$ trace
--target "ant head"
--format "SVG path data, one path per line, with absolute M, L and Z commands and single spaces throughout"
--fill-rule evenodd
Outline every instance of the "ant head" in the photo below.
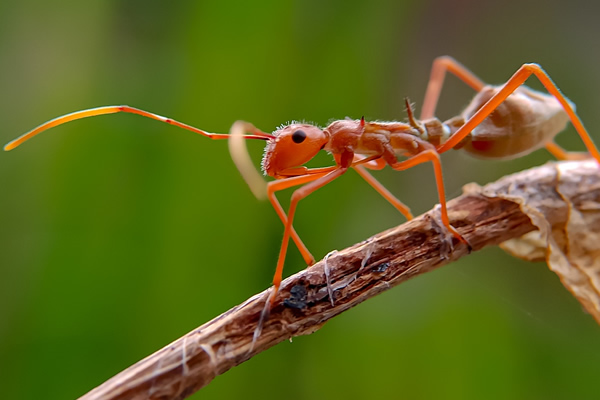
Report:
M 296 167 L 300 167 L 314 157 L 329 142 L 329 137 L 319 128 L 312 125 L 294 123 L 280 128 L 273 134 L 275 138 L 268 140 L 265 150 L 262 162 L 262 168 L 265 173 L 270 176 L 276 176 L 285 170 Z

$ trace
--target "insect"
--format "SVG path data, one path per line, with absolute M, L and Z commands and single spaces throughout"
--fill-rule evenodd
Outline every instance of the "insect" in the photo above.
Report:
M 11 150 L 30 138 L 48 129 L 67 122 L 87 117 L 122 112 L 136 114 L 170 124 L 213 139 L 230 139 L 230 147 L 233 158 L 244 178 L 257 196 L 266 194 L 285 228 L 273 282 L 276 294 L 281 283 L 289 239 L 293 240 L 308 266 L 316 261 L 293 228 L 293 221 L 299 201 L 341 176 L 350 169 L 356 170 L 359 175 L 408 219 L 412 218 L 411 211 L 368 172 L 389 166 L 396 170 L 404 170 L 425 162 L 432 162 L 439 196 L 442 223 L 455 239 L 468 246 L 467 242 L 450 223 L 446 206 L 440 154 L 451 149 L 461 148 L 478 157 L 490 159 L 513 159 L 544 147 L 559 159 L 582 158 L 582 153 L 568 153 L 554 143 L 553 138 L 571 121 L 590 154 L 600 163 L 600 154 L 574 110 L 574 106 L 560 91 L 545 71 L 538 64 L 523 64 L 504 85 L 490 87 L 454 59 L 446 56 L 434 60 L 420 119 L 416 119 L 410 103 L 406 101 L 408 122 L 367 122 L 364 118 L 337 120 L 322 129 L 316 126 L 300 123 L 292 123 L 278 129 L 272 134 L 262 132 L 251 124 L 239 121 L 234 124 L 230 134 L 210 133 L 172 119 L 128 106 L 108 106 L 79 111 L 50 120 L 6 145 L 4 150 Z M 460 115 L 443 122 L 433 116 L 447 71 L 454 74 L 477 92 L 472 101 Z M 241 139 L 258 139 L 267 141 L 262 164 L 263 173 L 276 179 L 266 183 L 253 167 Z M 302 166 L 323 149 L 334 156 L 335 165 L 321 168 L 309 168 Z M 293 192 L 287 214 L 280 204 L 275 194 L 279 191 L 301 185 Z M 533 74 L 540 80 L 550 94 L 533 90 L 522 84 Z M 397 155 L 407 157 L 400 162 Z

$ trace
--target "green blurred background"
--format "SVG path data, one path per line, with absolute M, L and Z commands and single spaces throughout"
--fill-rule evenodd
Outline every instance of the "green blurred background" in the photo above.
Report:
M 214 132 L 226 132 L 237 118 L 251 121 L 266 132 L 294 118 L 322 124 L 337 118 L 404 119 L 403 100 L 406 95 L 420 107 L 433 58 L 451 54 L 491 84 L 503 82 L 524 62 L 539 62 L 573 101 L 596 142 L 600 144 L 599 3 L 587 1 L 331 1 L 212 2 L 114 1 L 8 1 L 0 2 L 0 140 L 3 144 L 50 118 L 79 109 L 112 104 L 127 104 L 166 115 Z M 141 117 L 122 114 L 75 122 L 50 131 L 12 152 L 0 154 L 0 383 L 3 399 L 65 399 L 76 398 L 133 363 L 270 285 L 283 229 L 270 205 L 255 200 L 229 159 L 226 145 Z M 600 329 L 544 265 L 520 262 L 491 247 L 452 265 L 410 281 L 330 321 L 318 333 L 281 344 L 221 376 L 192 398 L 333 399 L 401 398 L 412 399 L 597 399 L 600 358 Z M 352 172 L 301 202 L 295 227 L 318 259 L 403 221 L 401 216 Z M 484 183 L 551 159 L 543 150 L 521 160 L 501 163 L 475 160 L 457 151 L 443 157 L 449 198 L 460 194 L 462 185 L 472 181 Z M 383 171 L 377 176 L 418 214 L 437 203 L 431 166 L 422 166 L 403 173 Z M 470 100 L 471 90 L 449 78 L 437 113 L 441 119 L 453 116 Z M 583 149 L 572 127 L 558 141 L 571 149 Z M 294 249 L 287 258 L 285 275 L 305 267 Z M 262 143 L 249 143 L 257 164 L 262 152 Z M 315 165 L 327 165 L 331 158 L 323 155 Z

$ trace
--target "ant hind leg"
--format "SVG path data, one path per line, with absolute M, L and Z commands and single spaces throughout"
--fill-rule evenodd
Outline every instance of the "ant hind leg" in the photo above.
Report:
M 421 120 L 432 118 L 434 117 L 435 111 L 444 81 L 446 72 L 450 72 L 473 89 L 478 92 L 485 86 L 485 83 L 464 66 L 453 58 L 448 56 L 443 56 L 435 59 L 433 63 L 429 81 L 427 87 L 422 110 L 420 117 Z
M 557 160 L 583 160 L 588 159 L 592 156 L 587 152 L 573 152 L 567 151 L 553 141 L 551 141 L 544 146 Z
M 596 160 L 600 165 L 600 154 L 586 129 L 569 102 L 560 91 L 548 74 L 544 71 L 540 65 L 528 63 L 530 64 L 523 64 L 503 86 L 463 125 L 443 144 L 437 147 L 437 152 L 442 153 L 456 146 L 501 104 L 511 94 L 527 80 L 532 74 L 536 76 L 550 94 L 555 97 L 567 114 L 571 122 L 584 143 L 588 151 Z M 554 154 L 563 155 L 568 155 L 559 146 L 550 144 L 545 147 Z

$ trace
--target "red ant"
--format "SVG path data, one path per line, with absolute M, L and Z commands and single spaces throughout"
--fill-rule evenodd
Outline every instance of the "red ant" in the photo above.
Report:
M 271 298 L 272 304 L 281 282 L 284 263 L 290 237 L 295 242 L 307 264 L 312 265 L 315 260 L 292 227 L 294 215 L 299 201 L 339 177 L 352 168 L 408 219 L 412 218 L 411 211 L 370 174 L 366 169 L 379 170 L 387 165 L 396 170 L 404 170 L 425 162 L 433 164 L 441 210 L 441 222 L 456 239 L 468 246 L 467 241 L 450 225 L 446 206 L 440 154 L 451 149 L 461 148 L 478 157 L 492 159 L 510 159 L 522 156 L 544 147 L 559 159 L 582 158 L 581 153 L 568 153 L 554 143 L 553 138 L 571 121 L 590 154 L 600 163 L 600 154 L 574 110 L 573 104 L 563 96 L 546 72 L 537 64 L 523 64 L 504 85 L 488 86 L 462 65 L 450 57 L 439 57 L 434 62 L 419 121 L 414 117 L 412 108 L 407 100 L 408 122 L 368 122 L 364 120 L 338 120 L 323 129 L 307 124 L 293 123 L 278 129 L 272 134 L 262 132 L 249 123 L 239 121 L 234 124 L 230 134 L 216 134 L 207 132 L 162 116 L 127 106 L 109 106 L 79 111 L 56 118 L 43 124 L 6 145 L 4 150 L 11 150 L 40 132 L 67 122 L 87 117 L 120 112 L 133 113 L 168 123 L 213 139 L 241 138 L 266 140 L 267 144 L 262 162 L 263 172 L 276 179 L 266 185 L 267 196 L 285 227 L 281 248 L 273 281 L 275 289 Z M 447 70 L 478 92 L 469 105 L 458 117 L 442 122 L 433 116 Z M 256 195 L 264 194 L 264 182 L 253 168 L 248 169 L 249 157 L 232 139 L 232 156 L 242 174 Z M 335 166 L 311 169 L 302 166 L 322 150 L 333 153 Z M 299 185 L 304 185 L 293 192 L 287 216 L 274 193 Z M 546 88 L 549 94 L 538 92 L 522 85 L 533 73 Z M 398 161 L 397 155 L 406 156 L 406 160 Z

